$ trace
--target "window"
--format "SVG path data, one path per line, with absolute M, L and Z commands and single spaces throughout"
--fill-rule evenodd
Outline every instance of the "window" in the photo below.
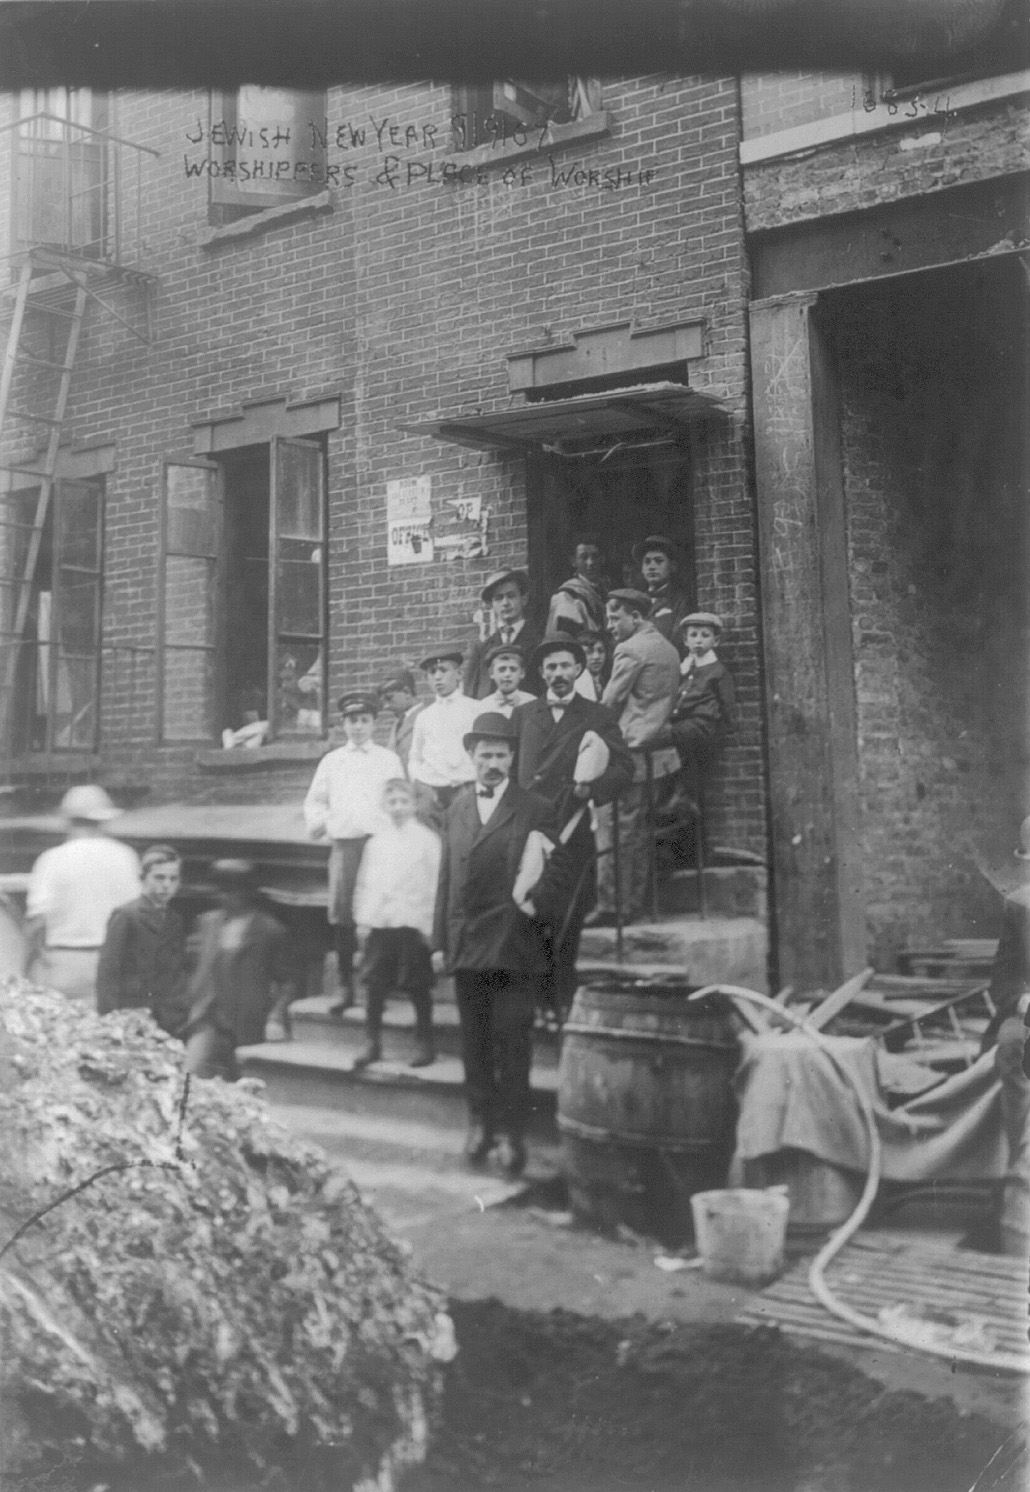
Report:
M 483 85 L 466 85 L 455 90 L 452 129 L 456 150 L 471 150 L 483 145 L 525 145 L 539 138 L 548 125 L 560 127 L 585 119 L 601 111 L 600 83 L 596 80 L 577 77 L 569 77 L 554 83 L 502 79 Z
M 317 441 L 275 437 L 269 445 L 245 447 L 214 462 L 169 462 L 165 470 L 161 616 L 161 738 L 165 741 L 210 741 L 224 728 L 237 729 L 250 717 L 266 720 L 275 738 L 324 734 L 327 652 L 325 459 Z
M 19 118 L 23 121 L 17 133 L 13 254 L 17 254 L 34 245 L 70 250 L 88 257 L 103 257 L 107 248 L 110 208 L 105 143 L 98 134 L 111 126 L 110 96 L 85 89 L 23 89 L 19 99 Z
M 909 62 L 901 62 L 893 68 L 883 90 L 883 97 L 889 102 L 893 96 L 975 79 L 1017 72 L 1030 67 L 1030 27 L 1025 0 L 1005 0 L 996 24 L 977 44 L 963 51 L 934 57 L 923 54 Z
M 231 92 L 215 92 L 211 99 L 210 144 L 211 221 L 218 226 L 246 215 L 302 199 L 326 187 L 326 96 L 324 92 L 300 92 L 277 88 L 245 86 Z
M 3 745 L 13 754 L 64 749 L 93 750 L 97 744 L 102 590 L 103 487 L 99 481 L 62 480 L 55 483 L 52 499 L 41 512 L 40 487 L 25 488 L 0 494 L 0 724 Z

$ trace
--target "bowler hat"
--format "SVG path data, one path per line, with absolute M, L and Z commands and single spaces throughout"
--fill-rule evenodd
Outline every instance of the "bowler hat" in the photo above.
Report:
M 523 597 L 529 594 L 529 582 L 527 573 L 523 570 L 516 569 L 493 571 L 489 576 L 480 594 L 482 602 L 489 604 L 496 589 L 504 582 L 510 580 L 515 581 Z
M 97 784 L 82 784 L 68 790 L 62 799 L 60 807 L 61 816 L 67 820 L 98 823 L 111 820 L 120 815 L 120 810 L 115 807 L 105 790 Z
M 466 751 L 471 751 L 477 741 L 484 739 L 501 740 L 513 746 L 517 740 L 517 731 L 511 720 L 498 712 L 485 712 L 474 719 L 472 729 L 463 736 L 463 744 Z
M 634 588 L 620 588 L 608 592 L 607 599 L 639 611 L 646 618 L 652 610 L 652 598 L 645 593 Z
M 439 661 L 450 661 L 460 667 L 464 660 L 464 649 L 460 646 L 444 646 L 428 654 L 419 662 L 419 669 L 427 672 Z
M 506 643 L 502 641 L 491 646 L 486 655 L 485 662 L 488 667 L 498 657 L 511 655 L 517 657 L 525 667 L 526 657 L 524 648 L 517 642 Z
M 338 701 L 338 709 L 341 715 L 345 717 L 349 715 L 368 714 L 375 716 L 379 713 L 379 701 L 375 694 L 362 691 L 355 691 L 342 695 Z
M 553 634 L 544 638 L 537 646 L 534 652 L 534 668 L 539 671 L 545 659 L 551 654 L 558 651 L 566 651 L 572 654 L 581 667 L 585 667 L 586 663 L 585 651 L 581 641 L 567 635 Z
M 702 611 L 696 611 L 682 618 L 678 625 L 681 632 L 689 625 L 709 627 L 719 632 L 723 631 L 723 624 L 719 616 L 712 612 Z
M 659 551 L 663 553 L 675 563 L 678 557 L 678 552 L 676 547 L 670 539 L 662 535 L 649 535 L 642 541 L 633 546 L 632 554 L 635 561 L 640 565 L 646 553 Z

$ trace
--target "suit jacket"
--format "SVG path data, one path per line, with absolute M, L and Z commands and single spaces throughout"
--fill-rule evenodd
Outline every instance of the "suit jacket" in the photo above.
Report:
M 170 908 L 162 912 L 142 897 L 113 911 L 109 919 L 105 941 L 100 954 L 97 976 L 97 1013 L 105 1014 L 121 1008 L 144 1008 L 150 1011 L 159 1025 L 171 1034 L 179 1035 L 188 1015 L 186 948 L 183 922 L 178 913 Z
M 601 701 L 618 715 L 621 734 L 631 750 L 640 751 L 647 747 L 670 716 L 680 683 L 679 658 L 675 648 L 648 622 L 640 630 L 616 646 L 611 676 Z M 656 752 L 652 763 L 656 777 L 676 770 L 679 764 L 674 753 L 670 752 L 671 763 Z M 638 762 L 637 779 L 643 780 L 643 766 Z
M 494 691 L 495 686 L 489 677 L 487 657 L 492 648 L 501 642 L 500 630 L 496 629 L 484 640 L 475 642 L 472 646 L 463 676 L 464 691 L 471 699 L 482 699 Z M 515 640 L 526 656 L 526 677 L 521 687 L 531 694 L 539 694 L 542 686 L 533 664 L 533 652 L 544 636 L 541 630 L 533 621 L 527 619 Z
M 511 894 L 529 833 L 537 829 L 554 841 L 558 833 L 550 803 L 510 781 L 493 815 L 485 825 L 480 822 L 475 791 L 471 785 L 455 795 L 446 816 L 436 916 L 436 945 L 444 950 L 450 970 L 505 970 L 541 976 L 550 968 L 544 928 L 517 908 Z
M 692 596 L 673 583 L 669 583 L 653 595 L 653 602 L 650 620 L 663 637 L 673 643 L 682 655 L 684 651 L 679 632 L 679 625 L 683 618 L 694 610 L 694 601 Z
M 735 724 L 735 693 L 731 677 L 723 664 L 717 660 L 692 669 L 682 679 L 670 719 L 675 741 L 677 724 L 694 723 L 707 732 L 715 739 L 724 732 L 732 731 Z
M 241 946 L 230 951 L 220 949 L 219 936 L 227 917 L 220 909 L 201 916 L 198 926 L 200 943 L 197 967 L 190 985 L 190 1011 L 186 1034 L 209 1020 L 232 1036 L 237 1046 L 263 1042 L 265 1022 L 282 988 L 296 985 L 296 970 L 290 938 L 282 924 L 268 913 L 258 908 L 250 918 Z

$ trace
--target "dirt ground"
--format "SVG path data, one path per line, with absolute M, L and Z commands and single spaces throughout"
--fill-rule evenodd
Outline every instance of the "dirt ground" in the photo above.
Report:
M 949 1400 L 889 1389 L 846 1362 L 790 1341 L 773 1328 L 649 1321 L 639 1315 L 614 1321 L 585 1317 L 560 1309 L 547 1312 L 519 1311 L 494 1300 L 452 1302 L 460 1352 L 448 1371 L 443 1417 L 428 1464 L 418 1472 L 404 1492 L 751 1492 L 971 1492 L 1022 1492 L 1028 1483 L 1024 1438 L 982 1415 L 961 1411 Z

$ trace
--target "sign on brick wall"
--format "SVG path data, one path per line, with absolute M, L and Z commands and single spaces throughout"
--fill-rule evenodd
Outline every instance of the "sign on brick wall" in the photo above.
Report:
M 387 482 L 387 566 L 397 566 L 432 562 L 434 555 L 431 503 L 431 477 L 423 476 Z

